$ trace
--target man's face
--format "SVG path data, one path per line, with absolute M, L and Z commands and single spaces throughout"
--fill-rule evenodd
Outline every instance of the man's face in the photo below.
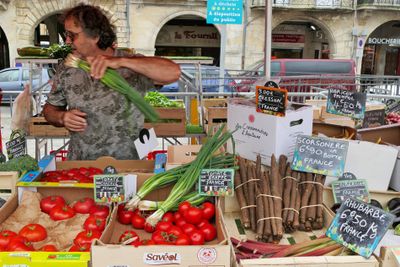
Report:
M 84 58 L 88 56 L 95 56 L 97 51 L 99 50 L 97 43 L 99 39 L 98 37 L 94 38 L 88 36 L 79 25 L 75 24 L 74 18 L 67 18 L 64 23 L 65 30 L 66 34 L 66 43 L 72 45 L 73 53 Z

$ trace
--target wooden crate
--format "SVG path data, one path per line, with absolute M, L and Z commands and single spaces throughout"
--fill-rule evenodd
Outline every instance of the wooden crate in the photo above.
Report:
M 47 136 L 69 136 L 69 131 L 63 127 L 56 127 L 49 124 L 44 117 L 33 117 L 30 119 L 29 126 L 29 135 L 32 136 L 38 137 Z
M 227 103 L 226 99 L 223 99 L 218 98 L 214 99 L 206 99 L 203 101 L 204 119 L 204 127 L 207 134 L 210 130 L 214 129 L 214 131 L 217 129 L 219 124 L 228 122 L 227 121 Z
M 165 120 L 173 120 L 176 122 L 172 122 L 164 121 L 166 122 L 149 123 L 145 122 L 144 127 L 148 129 L 153 127 L 158 138 L 159 137 L 166 137 L 181 136 L 185 136 L 186 132 L 186 115 L 185 108 L 155 108 L 159 115 L 160 119 Z

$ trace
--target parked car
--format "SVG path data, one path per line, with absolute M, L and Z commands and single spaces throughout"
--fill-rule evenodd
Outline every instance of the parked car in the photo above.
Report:
M 333 79 L 325 78 L 329 76 L 344 76 L 343 81 L 346 84 L 352 81 L 355 74 L 355 64 L 354 60 L 348 59 L 271 59 L 271 77 L 280 77 L 281 80 L 280 85 L 291 85 L 294 80 L 301 80 L 302 83 L 313 84 L 319 82 L 323 82 L 323 84 L 331 84 Z M 264 76 L 264 65 L 263 61 L 258 61 L 241 74 L 237 75 L 240 78 L 234 79 L 236 91 L 241 92 L 248 92 L 254 90 L 253 85 L 257 80 L 260 77 Z M 335 80 L 334 83 L 341 83 L 341 80 Z M 320 80 L 323 75 L 324 79 Z
M 201 80 L 203 92 L 218 92 L 220 85 L 220 71 L 219 67 L 215 66 L 207 65 L 200 65 L 201 75 Z M 194 85 L 196 78 L 196 74 L 198 71 L 198 67 L 194 64 L 180 64 L 182 74 L 190 83 Z M 179 92 L 180 90 L 179 81 L 173 83 L 162 86 L 159 91 L 162 92 Z M 224 92 L 232 92 L 232 89 L 231 85 L 233 81 L 227 71 L 225 71 L 223 84 L 224 88 Z
M 13 68 L 7 68 L 0 70 L 0 88 L 3 93 L 2 102 L 9 102 L 11 98 L 15 100 L 16 95 L 23 90 L 25 84 L 30 82 L 30 72 L 29 68 L 19 67 L 15 67 Z M 31 88 L 33 92 L 38 88 L 40 84 L 46 84 L 50 80 L 54 73 L 53 69 L 49 68 L 32 68 L 32 83 Z

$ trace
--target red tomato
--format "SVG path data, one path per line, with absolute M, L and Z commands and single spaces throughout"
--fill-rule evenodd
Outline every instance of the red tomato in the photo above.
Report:
M 56 206 L 51 209 L 50 214 L 50 218 L 55 221 L 64 220 L 71 218 L 75 216 L 75 212 L 74 209 L 67 205 L 63 205 L 65 206 Z
M 88 169 L 89 175 L 103 174 L 103 171 L 101 169 L 93 167 L 89 167 Z
M 215 214 L 215 205 L 209 202 L 204 202 L 200 207 L 200 208 L 202 211 L 202 216 L 204 219 L 209 220 L 213 218 Z
M 184 214 L 191 206 L 190 202 L 186 201 L 182 202 L 181 202 L 178 207 L 178 211 L 181 215 L 185 215 Z
M 199 228 L 199 232 L 200 231 L 202 232 L 204 236 L 204 240 L 207 242 L 212 240 L 216 238 L 217 234 L 216 228 L 212 225 L 210 224 L 206 224 Z
M 201 231 L 197 230 L 194 230 L 189 236 L 191 245 L 203 245 L 205 242 L 204 235 Z
M 177 211 L 177 213 L 176 211 L 173 215 L 175 224 L 178 220 L 179 220 L 183 218 L 183 215 Z
M 145 225 L 145 219 L 141 216 L 137 214 L 134 214 L 132 217 L 131 223 L 133 228 L 140 229 L 144 229 Z
M 168 222 L 172 222 L 171 223 L 174 221 L 174 216 L 172 212 L 167 212 L 163 215 L 162 220 L 163 221 Z
M 21 229 L 18 234 L 19 235 L 25 238 L 30 242 L 38 242 L 43 240 L 47 238 L 47 232 L 45 228 L 42 225 L 38 224 L 28 224 Z
M 155 231 L 152 235 L 151 240 L 152 240 L 158 245 L 165 245 L 172 244 L 170 240 L 169 241 L 169 236 L 166 232 L 160 231 Z
M 174 244 L 177 245 L 190 245 L 190 240 L 189 236 L 185 234 L 181 234 L 176 240 Z
M 191 206 L 184 214 L 183 214 L 185 219 L 187 222 L 195 225 L 201 222 L 202 218 L 203 220 L 202 214 L 202 210 L 196 207 Z
M 40 205 L 41 211 L 46 213 L 49 214 L 51 209 L 56 206 L 61 206 L 65 205 L 65 201 L 63 197 L 59 196 L 49 196 L 44 198 L 40 201 Z
M 155 227 L 154 227 L 150 224 L 149 223 L 145 223 L 144 228 L 145 231 L 149 233 L 153 233 L 155 231 Z
M 32 243 L 26 240 L 27 239 L 23 237 L 16 235 L 18 236 L 14 236 L 10 241 L 6 249 L 8 251 L 34 251 L 34 249 Z
M 77 201 L 73 206 L 74 209 L 76 213 L 85 214 L 89 213 L 91 207 L 95 205 L 95 200 L 94 202 L 93 198 L 86 197 Z
M 172 227 L 172 223 L 164 221 L 159 221 L 161 222 L 158 222 L 155 228 L 156 232 L 157 230 L 162 231 L 167 231 Z
M 48 244 L 43 246 L 37 251 L 42 251 L 53 252 L 57 252 L 58 250 L 56 246 L 55 248 L 55 246 L 51 244 Z
M 90 252 L 90 245 L 87 244 L 83 245 L 76 245 L 74 244 L 69 250 L 69 252 Z
M 136 237 L 137 238 L 133 241 L 127 244 L 130 244 L 135 241 L 140 241 L 140 239 L 136 232 L 131 230 L 126 230 L 119 238 L 119 243 L 123 243 L 123 242 L 132 238 Z
M 195 230 L 197 230 L 196 226 L 195 226 L 191 224 L 184 224 L 181 228 L 184 234 L 188 235 Z
M 183 228 L 186 223 L 187 225 L 187 223 L 184 218 L 180 218 L 182 219 L 178 219 L 175 223 L 175 225 L 181 228 Z
M 182 229 L 176 226 L 172 225 L 168 230 L 167 233 L 171 236 L 169 237 L 175 240 L 181 235 L 183 234 L 183 233 Z
M 94 230 L 86 230 L 79 233 L 78 233 L 73 242 L 74 242 L 75 245 L 79 245 L 81 246 L 86 244 L 86 245 L 90 246 L 92 242 L 92 240 L 96 239 L 100 239 L 101 235 L 101 232 Z
M 83 227 L 86 230 L 96 230 L 102 232 L 105 228 L 106 222 L 106 218 L 101 217 L 93 215 L 90 215 L 85 221 Z
M 105 205 L 97 205 L 97 204 L 91 207 L 89 212 L 91 215 L 95 215 L 101 217 L 107 218 L 109 214 L 109 207 Z
M 18 235 L 15 232 L 7 230 L 4 230 L 0 232 L 0 248 L 6 248 L 12 238 Z
M 124 209 L 122 209 L 118 211 L 117 216 L 118 221 L 122 224 L 126 225 L 131 224 L 132 218 L 135 213 L 132 211 Z
M 201 222 L 197 224 L 196 227 L 199 228 L 203 227 L 204 225 L 211 224 L 206 220 L 204 219 L 200 221 Z

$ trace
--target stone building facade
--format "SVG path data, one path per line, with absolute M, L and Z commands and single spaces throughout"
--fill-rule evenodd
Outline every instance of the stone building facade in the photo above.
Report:
M 61 14 L 65 9 L 82 2 L 98 5 L 105 10 L 116 27 L 119 46 L 135 48 L 136 52 L 148 55 L 160 54 L 160 51 L 168 51 L 179 56 L 180 51 L 188 51 L 194 55 L 207 55 L 208 51 L 214 57 L 219 49 L 220 37 L 215 44 L 215 32 L 220 35 L 223 25 L 209 25 L 205 24 L 207 0 L 93 0 L 89 1 L 75 0 L 0 0 L 0 52 L 4 61 L 2 67 L 8 65 L 13 66 L 17 48 L 35 45 L 35 30 L 40 23 L 46 23 L 50 43 L 58 41 L 55 14 Z M 399 53 L 400 41 L 398 13 L 400 9 L 400 2 L 381 0 L 273 0 L 272 33 L 272 55 L 279 57 L 318 58 L 333 58 L 354 59 L 357 63 L 357 73 L 384 74 L 396 75 L 400 74 Z M 226 25 L 227 40 L 225 50 L 225 68 L 236 69 L 245 68 L 264 57 L 265 0 L 244 0 L 244 12 L 242 25 Z M 183 36 L 177 32 L 181 21 L 190 21 L 189 25 L 184 25 L 192 32 L 200 31 L 190 36 L 199 37 L 198 43 L 181 43 L 174 39 L 166 41 L 168 32 L 175 30 L 171 36 Z M 184 50 L 174 48 L 182 46 Z

